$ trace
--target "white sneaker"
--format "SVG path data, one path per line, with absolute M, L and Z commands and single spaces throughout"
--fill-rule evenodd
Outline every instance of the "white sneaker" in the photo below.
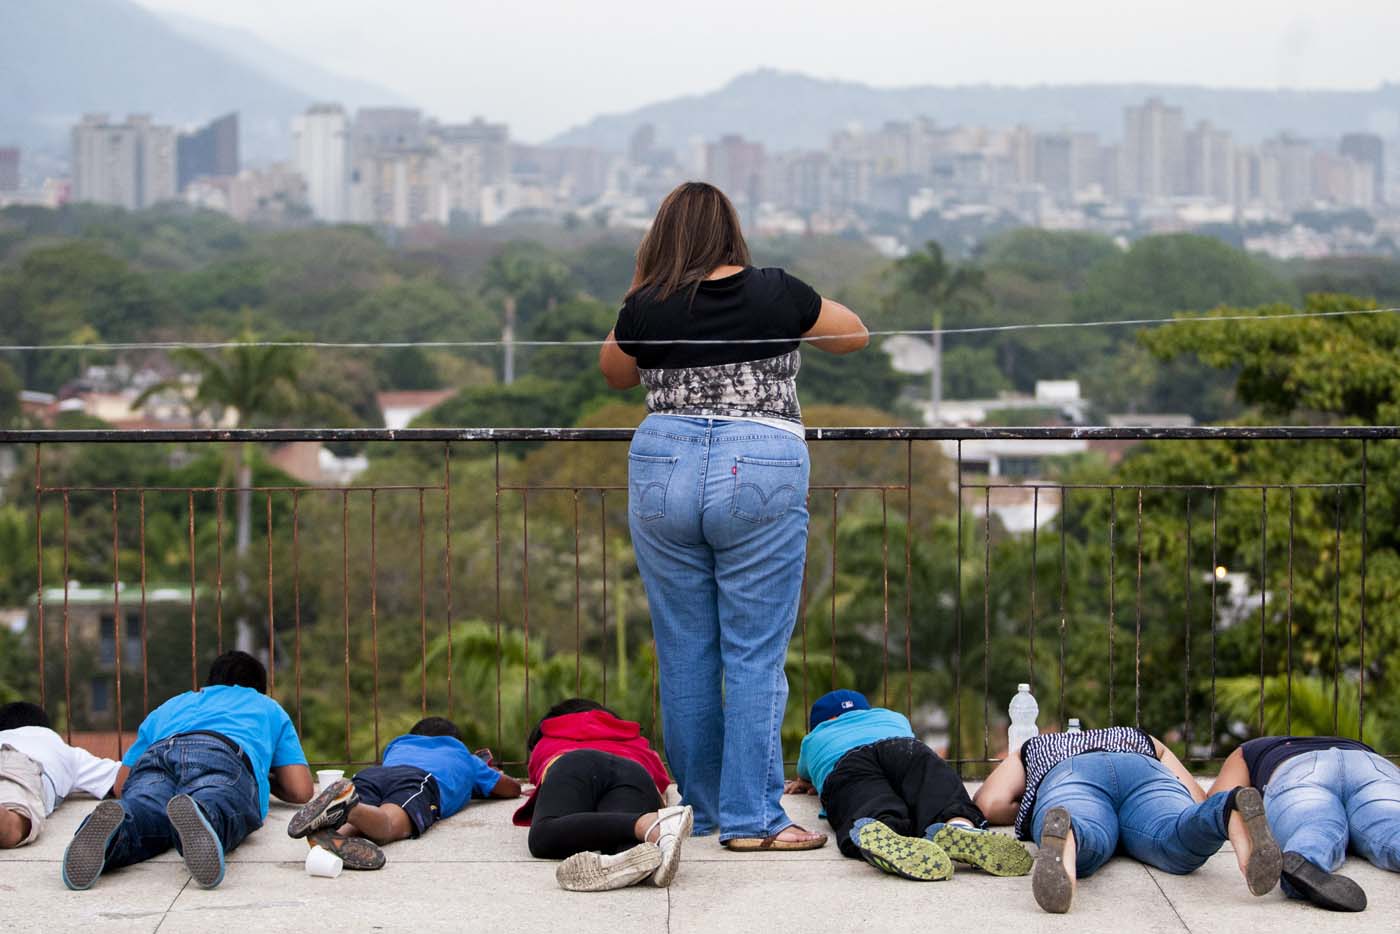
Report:
M 661 862 L 651 875 L 651 884 L 657 887 L 666 887 L 672 882 L 678 868 L 682 843 L 690 835 L 693 824 L 693 808 L 688 806 L 662 808 L 655 822 L 645 835 L 649 840 L 653 829 L 660 829 L 655 843 L 661 853 Z
M 636 884 L 654 873 L 662 863 L 662 852 L 656 844 L 642 843 L 618 854 L 607 855 L 591 851 L 577 853 L 564 860 L 556 870 L 556 879 L 561 888 L 571 891 L 604 891 L 624 888 Z

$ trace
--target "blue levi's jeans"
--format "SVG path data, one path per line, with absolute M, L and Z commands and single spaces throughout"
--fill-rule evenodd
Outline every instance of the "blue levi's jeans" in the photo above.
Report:
M 1037 793 L 1031 835 L 1039 845 L 1045 814 L 1051 807 L 1062 806 L 1070 813 L 1076 846 L 1076 876 L 1088 877 L 1102 867 L 1121 845 L 1131 857 L 1169 873 L 1186 874 L 1197 869 L 1216 853 L 1227 837 L 1227 819 L 1223 809 L 1229 792 L 1218 793 L 1198 804 L 1178 778 L 1158 760 L 1136 753 L 1093 752 L 1076 755 L 1058 764 L 1043 779 Z
M 245 758 L 234 748 L 210 735 L 178 734 L 152 745 L 141 757 L 128 776 L 119 800 L 127 815 L 108 846 L 106 868 L 115 868 L 148 860 L 178 844 L 178 838 L 166 814 L 166 804 L 177 794 L 189 794 L 197 803 L 222 844 L 225 853 L 230 852 L 262 824 L 256 784 Z
M 783 765 L 780 731 L 789 691 L 784 665 L 797 614 L 807 545 L 809 460 L 805 441 L 791 433 L 753 422 L 651 415 L 637 428 L 629 454 L 629 522 L 636 557 L 650 607 L 658 659 L 666 756 L 686 803 L 694 807 L 696 835 L 720 831 L 721 840 L 774 835 L 793 823 L 782 809 Z
M 1400 872 L 1400 769 L 1381 756 L 1361 750 L 1335 748 L 1305 753 L 1289 759 L 1276 769 L 1264 791 L 1265 812 L 1281 849 L 1298 853 L 1329 873 L 1342 867 L 1348 846 L 1378 868 Z M 1285 880 L 1282 888 L 1291 897 L 1300 897 Z

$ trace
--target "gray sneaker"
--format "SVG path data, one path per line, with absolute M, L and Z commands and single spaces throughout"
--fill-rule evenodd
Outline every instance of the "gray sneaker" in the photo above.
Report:
M 646 836 L 650 838 L 652 829 L 659 828 L 659 834 L 655 842 L 661 854 L 661 862 L 650 877 L 651 884 L 657 887 L 667 887 L 673 879 L 678 869 L 681 850 L 684 840 L 690 835 L 693 825 L 693 808 L 689 806 L 664 807 L 659 813 L 658 819 Z
M 623 888 L 636 884 L 651 875 L 661 865 L 662 857 L 659 847 L 650 843 L 641 843 L 619 854 L 607 855 L 591 851 L 574 854 L 561 863 L 555 875 L 561 888 L 571 891 L 603 891 Z

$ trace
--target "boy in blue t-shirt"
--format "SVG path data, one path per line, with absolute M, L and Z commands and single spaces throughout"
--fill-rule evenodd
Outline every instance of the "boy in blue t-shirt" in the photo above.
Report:
M 261 825 L 268 812 L 269 792 L 295 805 L 309 800 L 314 790 L 311 774 L 294 727 L 283 707 L 266 695 L 267 675 L 262 663 L 248 653 L 231 650 L 213 661 L 204 688 L 172 697 L 145 718 L 119 772 L 120 800 L 103 800 L 77 830 L 63 857 L 61 878 L 70 890 L 88 889 L 104 870 L 146 861 L 175 845 L 196 882 L 207 889 L 218 885 L 225 873 L 225 856 Z
M 494 768 L 483 757 L 472 753 L 461 741 L 458 726 L 444 717 L 428 717 L 416 723 L 409 733 L 396 738 L 385 748 L 382 765 L 362 769 L 350 780 L 343 779 L 328 786 L 294 815 L 288 825 L 288 834 L 340 854 L 347 868 L 378 869 L 384 864 L 376 846 L 423 834 L 435 823 L 460 811 L 472 797 L 516 798 L 522 793 L 519 782 Z
M 984 831 L 985 818 L 971 800 L 959 776 L 943 759 L 915 737 L 906 716 L 885 708 L 872 708 L 864 695 L 849 689 L 830 692 L 814 702 L 798 762 L 798 781 L 788 782 L 785 792 L 819 794 L 827 817 L 835 830 L 839 849 L 846 857 L 863 859 L 885 872 L 921 881 L 948 879 L 953 873 L 953 860 L 968 863 L 996 875 L 1025 875 L 1033 860 L 1021 844 L 1009 836 Z

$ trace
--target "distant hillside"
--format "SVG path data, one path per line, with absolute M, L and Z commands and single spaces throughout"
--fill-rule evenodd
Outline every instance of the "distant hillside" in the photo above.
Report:
M 290 86 L 318 100 L 339 102 L 350 108 L 365 106 L 412 106 L 402 95 L 370 82 L 333 73 L 288 51 L 271 44 L 248 30 L 225 26 L 174 12 L 160 12 L 160 16 L 178 32 L 195 41 L 220 51 L 234 60 L 251 67 L 268 77 Z
M 65 147 L 69 128 L 84 112 L 107 112 L 119 117 L 129 112 L 149 112 L 160 121 L 180 125 L 200 123 L 233 110 L 240 111 L 243 155 L 252 158 L 286 156 L 290 145 L 289 120 L 325 91 L 343 87 L 321 72 L 303 88 L 295 83 L 309 76 L 274 51 L 253 50 L 236 57 L 219 48 L 206 29 L 205 42 L 194 39 L 187 20 L 184 32 L 128 0 L 0 0 L 0 142 L 17 142 L 24 146 Z
M 1350 131 L 1378 128 L 1394 133 L 1400 125 L 1400 84 L 1391 83 L 1373 91 L 1271 91 L 1140 84 L 1069 86 L 1002 87 L 996 86 L 877 88 L 854 82 L 817 79 L 803 75 L 762 69 L 741 75 L 714 92 L 659 102 L 628 113 L 602 116 L 558 136 L 553 143 L 625 150 L 629 135 L 644 122 L 655 124 L 658 145 L 678 147 L 695 137 L 711 139 L 732 131 L 776 149 L 825 147 L 832 132 L 855 122 L 873 128 L 885 121 L 930 116 L 942 125 L 1029 126 L 1042 130 L 1071 129 L 1097 132 L 1109 140 L 1121 136 L 1124 107 L 1154 95 L 1184 109 L 1189 124 L 1204 118 L 1233 131 L 1240 140 L 1256 141 L 1286 130 L 1305 136 L 1331 137 Z

